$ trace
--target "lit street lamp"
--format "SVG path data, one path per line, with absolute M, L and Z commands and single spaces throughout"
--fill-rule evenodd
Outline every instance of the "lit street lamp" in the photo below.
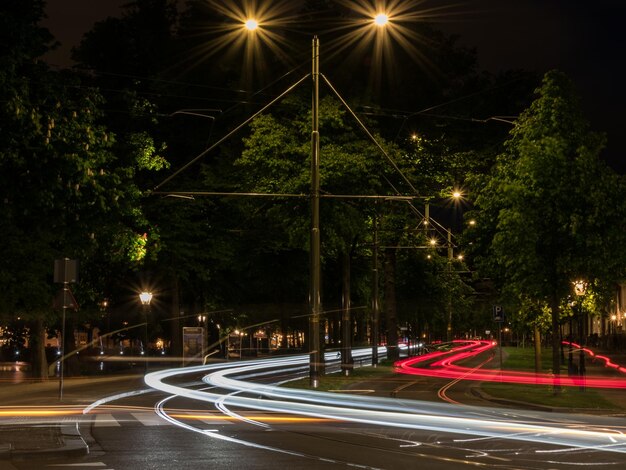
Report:
M 319 386 L 320 376 L 324 374 L 324 357 L 322 353 L 320 324 L 321 308 L 321 257 L 320 224 L 320 144 L 319 121 L 319 93 L 320 63 L 319 40 L 315 35 L 312 42 L 312 68 L 311 72 L 312 86 L 311 123 L 311 184 L 309 194 L 311 201 L 310 266 L 310 286 L 309 301 L 310 311 L 309 330 L 310 334 L 309 349 L 310 358 L 309 363 L 309 378 L 311 387 L 315 388 Z M 389 22 L 389 17 L 383 13 L 378 13 L 373 19 L 374 24 L 379 27 L 383 27 Z M 259 27 L 259 21 L 248 18 L 244 24 L 246 29 L 253 31 Z
M 579 300 L 578 302 L 579 328 L 579 375 L 581 382 L 580 389 L 584 390 L 585 387 L 583 382 L 586 370 L 585 369 L 585 357 L 584 348 L 586 341 L 584 313 L 582 303 L 582 297 L 586 294 L 587 283 L 581 279 L 573 282 L 574 289 L 575 293 Z
M 144 291 L 139 294 L 140 302 L 141 300 L 142 307 L 144 326 L 144 341 L 142 353 L 145 356 L 147 356 L 148 342 L 147 321 L 148 311 L 153 295 L 151 292 Z M 147 371 L 148 364 L 147 361 L 147 357 L 144 358 L 145 370 Z
M 328 81 L 320 72 L 319 38 L 314 36 L 312 42 L 312 96 L 311 167 L 310 188 L 308 196 L 311 202 L 310 239 L 310 283 L 309 287 L 310 329 L 309 353 L 310 385 L 315 388 L 319 385 L 320 376 L 324 374 L 324 358 L 322 350 L 320 322 L 321 312 L 321 252 L 320 229 L 320 145 L 319 122 L 319 80 L 323 77 L 343 103 L 347 106 Z M 271 23 L 262 18 L 242 17 L 239 12 L 228 11 L 227 15 L 238 20 L 237 25 L 226 40 L 231 42 L 243 30 L 247 32 L 250 39 L 264 41 L 271 46 L 275 36 L 265 31 L 263 26 Z M 261 113 L 305 80 L 306 76 L 293 85 L 280 96 L 269 103 L 251 117 L 201 153 L 195 158 L 159 184 L 154 189 L 153 194 L 158 194 L 158 189 L 223 142 Z M 382 51 L 382 33 L 387 26 L 391 24 L 389 14 L 381 11 L 365 11 L 369 9 L 358 7 L 357 11 L 367 17 L 367 21 L 359 24 L 360 33 L 364 25 L 368 28 L 377 28 L 377 37 L 376 52 L 379 56 Z M 406 28 L 399 28 L 392 37 L 401 43 L 403 47 L 414 53 L 414 49 L 406 39 L 414 35 Z M 415 16 L 404 11 L 402 15 L 394 15 L 394 19 L 414 19 Z M 376 320 L 371 342 L 376 346 L 378 344 Z M 367 130 L 362 122 L 352 113 L 355 118 L 373 141 L 374 137 Z M 380 150 L 385 154 L 397 171 L 400 171 L 381 146 L 377 143 Z M 249 196 L 262 196 L 257 193 L 219 193 L 224 194 L 237 194 Z M 418 193 L 408 179 L 401 175 L 416 194 Z M 183 192 L 169 192 L 170 195 L 183 196 Z M 355 38 L 360 39 L 363 34 L 356 34 Z M 299 197 L 304 195 L 282 195 Z M 225 7 L 220 10 L 224 12 L 229 8 Z M 207 195 L 216 193 L 201 192 Z

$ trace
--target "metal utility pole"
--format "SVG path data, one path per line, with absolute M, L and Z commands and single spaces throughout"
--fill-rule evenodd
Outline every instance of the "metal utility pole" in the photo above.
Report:
M 352 335 L 353 331 L 350 311 L 351 307 L 350 286 L 351 254 L 345 252 L 343 261 L 342 288 L 343 293 L 342 304 L 342 311 L 341 330 L 342 334 L 341 351 L 341 364 L 342 372 L 348 377 L 351 373 L 353 368 L 352 347 Z
M 451 229 L 447 229 L 447 233 L 448 265 L 447 263 L 449 282 L 452 278 L 452 264 L 453 252 L 451 234 L 452 236 Z M 448 342 L 452 341 L 452 299 L 451 292 L 449 292 L 448 299 L 448 313 L 447 336 L 447 340 Z M 450 285 L 447 289 L 450 290 Z
M 372 351 L 372 365 L 377 367 L 378 363 L 379 324 L 380 317 L 378 287 L 378 241 L 377 218 L 377 214 L 376 210 L 374 214 L 373 225 L 374 233 L 373 248 L 372 287 L 372 329 L 371 333 Z
M 316 389 L 319 385 L 320 377 L 323 373 L 324 363 L 320 338 L 321 289 L 320 218 L 319 210 L 320 190 L 319 157 L 320 141 L 319 126 L 319 39 L 315 35 L 312 44 L 312 122 L 311 145 L 311 184 L 310 191 L 311 207 L 310 262 L 310 307 L 311 311 L 310 322 L 311 345 L 310 358 L 310 386 Z

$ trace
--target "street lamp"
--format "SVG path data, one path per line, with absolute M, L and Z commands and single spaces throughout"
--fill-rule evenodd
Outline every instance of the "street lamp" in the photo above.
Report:
M 140 301 L 142 305 L 143 318 L 144 324 L 144 344 L 142 353 L 145 357 L 147 355 L 148 341 L 147 321 L 148 311 L 153 295 L 151 292 L 144 291 L 139 294 Z M 144 359 L 145 370 L 147 371 L 148 364 L 147 361 L 147 356 Z
M 383 27 L 386 26 L 389 21 L 389 18 L 387 14 L 383 13 L 379 13 L 374 17 L 374 21 L 375 25 L 379 27 Z
M 257 28 L 258 30 L 259 25 L 258 21 L 256 19 L 250 18 L 251 19 L 247 19 L 244 24 L 245 28 L 249 31 L 255 31 Z
M 586 334 L 585 333 L 585 324 L 584 311 L 582 305 L 582 297 L 586 294 L 587 283 L 582 280 L 573 281 L 574 291 L 579 300 L 578 299 L 579 341 L 580 345 L 579 354 L 579 375 L 581 382 L 580 389 L 584 391 L 584 386 L 583 382 L 585 374 L 585 357 L 584 350 Z
M 311 173 L 309 197 L 311 202 L 310 255 L 310 285 L 309 294 L 310 316 L 310 383 L 313 388 L 317 388 L 324 368 L 324 359 L 321 348 L 320 320 L 321 314 L 321 258 L 320 225 L 320 169 L 319 98 L 320 61 L 319 44 L 318 36 L 314 36 L 312 42 L 312 107 L 311 111 L 312 119 L 311 144 Z M 368 20 L 367 25 L 377 27 L 381 30 L 389 23 L 389 14 L 379 11 L 375 14 L 367 13 L 371 21 Z M 260 27 L 259 20 L 248 17 L 239 19 L 239 25 L 250 32 L 256 32 Z M 205 151 L 188 164 L 155 187 L 157 189 L 204 155 L 216 145 L 232 134 L 232 132 Z M 396 35 L 396 39 L 405 38 L 407 31 L 403 30 Z M 239 15 L 228 11 L 227 15 L 231 17 L 238 17 Z M 218 8 L 224 13 L 229 8 Z M 408 42 L 402 43 L 406 47 L 410 47 Z M 365 10 L 358 8 L 361 12 Z
M 208 351 L 208 316 L 200 313 L 197 317 L 199 325 L 201 325 L 202 329 L 202 348 L 201 346 L 202 354 L 203 358 Z
M 311 151 L 311 178 L 310 193 L 311 207 L 310 258 L 310 333 L 311 337 L 310 346 L 310 386 L 316 389 L 319 385 L 320 376 L 324 374 L 324 359 L 321 349 L 320 327 L 321 305 L 321 252 L 320 229 L 320 211 L 319 207 L 320 195 L 320 144 L 319 121 L 319 83 L 320 73 L 319 69 L 320 57 L 318 36 L 314 36 L 312 43 L 312 114 Z M 388 19 L 387 15 L 380 13 L 374 18 L 374 23 L 380 27 L 386 26 Z

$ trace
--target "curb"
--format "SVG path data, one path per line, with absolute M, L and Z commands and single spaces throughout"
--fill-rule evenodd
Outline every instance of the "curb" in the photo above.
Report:
M 22 450 L 13 450 L 10 443 L 0 447 L 0 460 L 17 460 L 22 461 L 24 460 L 66 457 L 79 457 L 89 454 L 89 447 L 84 440 L 81 435 L 78 428 L 78 423 L 59 427 L 60 434 L 60 438 L 63 442 L 62 446 L 54 449 Z
M 527 409 L 531 410 L 558 413 L 564 413 L 569 414 L 574 413 L 598 415 L 623 417 L 624 413 L 617 412 L 616 410 L 607 409 L 585 408 L 571 408 L 551 407 L 543 405 L 534 404 L 526 402 L 494 397 L 481 390 L 479 386 L 470 387 L 470 393 L 477 398 L 486 401 L 520 409 Z
M 483 391 L 478 387 L 470 387 L 470 393 L 474 396 L 482 400 L 508 406 L 524 409 L 529 409 L 537 411 L 542 411 L 551 412 L 558 411 L 551 407 L 524 402 L 494 397 L 489 395 Z

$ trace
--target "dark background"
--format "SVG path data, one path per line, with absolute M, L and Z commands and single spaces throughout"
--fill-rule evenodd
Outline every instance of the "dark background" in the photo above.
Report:
M 626 103 L 626 87 L 624 83 L 624 62 L 626 55 L 626 43 L 623 24 L 626 17 L 626 2 L 618 0 L 473 0 L 462 2 L 451 0 L 431 0 L 422 2 L 424 10 L 436 8 L 436 17 L 429 20 L 447 33 L 460 35 L 460 44 L 477 49 L 480 68 L 493 72 L 511 69 L 522 69 L 541 73 L 554 68 L 562 70 L 574 81 L 582 98 L 584 108 L 593 128 L 607 133 L 608 143 L 604 156 L 611 166 L 621 173 L 626 173 L 626 157 L 621 149 L 626 127 L 626 120 L 623 108 Z M 51 64 L 62 66 L 70 65 L 70 49 L 79 43 L 82 36 L 94 23 L 111 15 L 120 15 L 120 7 L 128 0 L 48 0 L 48 18 L 44 23 L 62 45 L 46 57 Z

